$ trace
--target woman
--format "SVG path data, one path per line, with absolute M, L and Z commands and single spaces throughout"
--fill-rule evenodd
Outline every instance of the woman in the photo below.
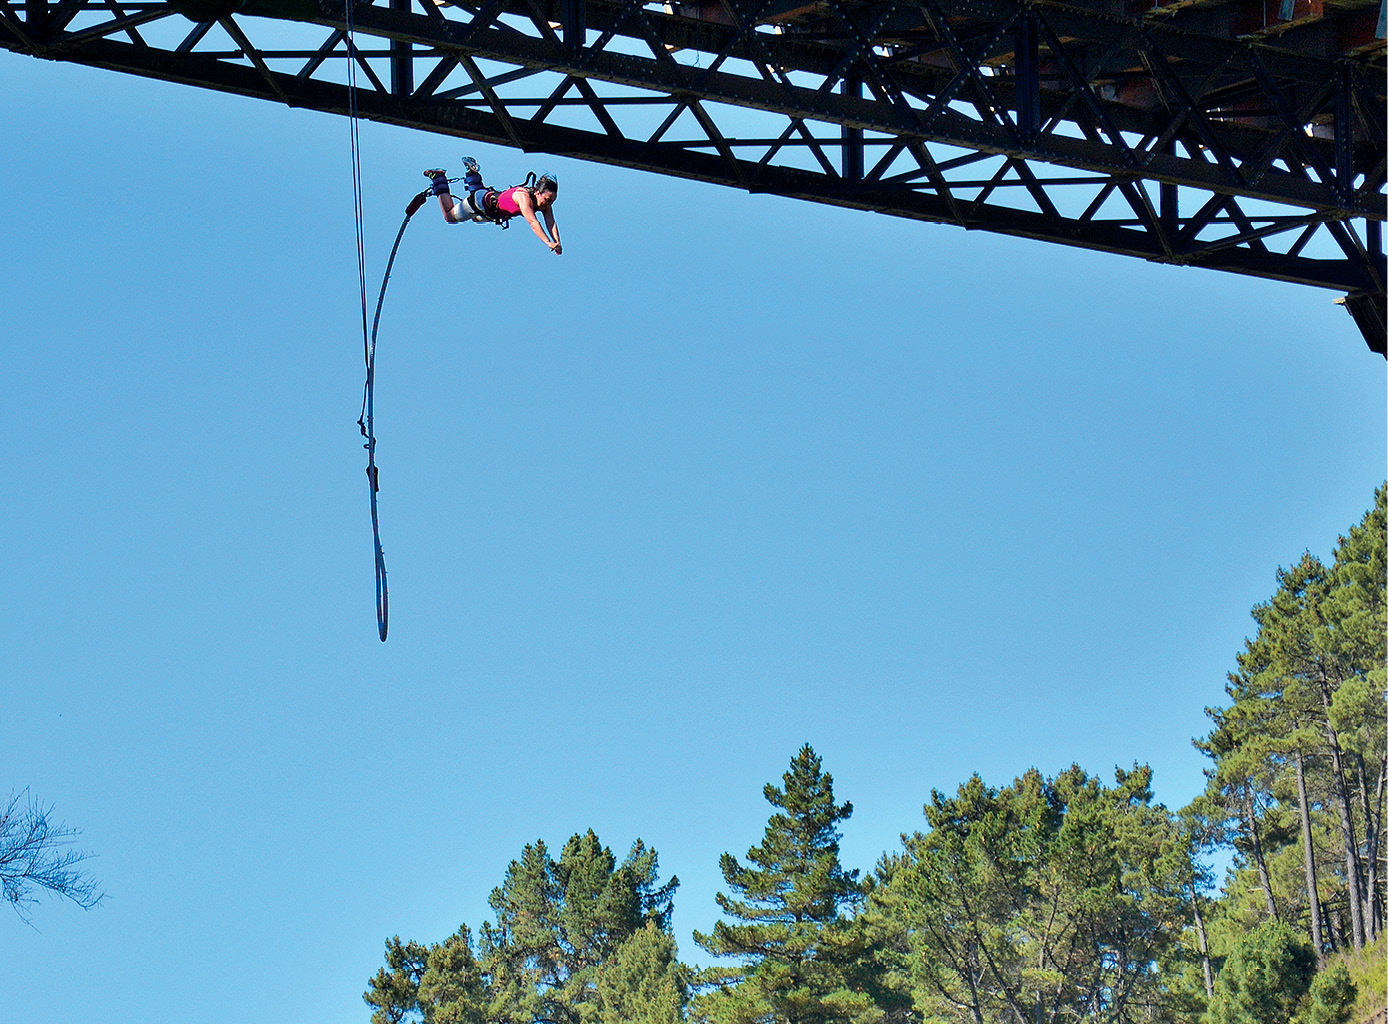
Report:
M 466 173 L 463 182 L 468 195 L 458 200 L 451 193 L 446 173 L 443 169 L 428 169 L 423 173 L 431 179 L 433 193 L 438 196 L 445 221 L 449 224 L 491 221 L 506 224 L 514 215 L 522 216 L 539 239 L 556 255 L 563 254 L 560 237 L 551 208 L 557 196 L 557 179 L 546 171 L 535 177 L 532 173 L 533 184 L 518 185 L 498 192 L 483 185 L 478 163 L 472 157 L 464 157 L 463 162 Z

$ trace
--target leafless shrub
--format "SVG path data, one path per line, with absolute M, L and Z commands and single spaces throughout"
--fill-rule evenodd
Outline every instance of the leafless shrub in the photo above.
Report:
M 96 906 L 105 896 L 98 882 L 78 867 L 92 855 L 72 847 L 81 830 L 52 822 L 52 808 L 39 803 L 25 790 L 11 793 L 0 814 L 0 894 L 26 922 L 41 889 L 66 897 L 85 909 Z

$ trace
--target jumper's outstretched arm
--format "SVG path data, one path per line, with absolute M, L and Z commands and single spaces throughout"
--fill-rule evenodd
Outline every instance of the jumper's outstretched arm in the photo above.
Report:
M 548 208 L 544 208 L 541 212 L 553 237 L 540 223 L 536 216 L 536 207 L 535 202 L 529 193 L 519 189 L 514 193 L 516 203 L 521 213 L 535 234 L 549 249 L 557 254 L 562 254 L 562 247 L 553 215 Z

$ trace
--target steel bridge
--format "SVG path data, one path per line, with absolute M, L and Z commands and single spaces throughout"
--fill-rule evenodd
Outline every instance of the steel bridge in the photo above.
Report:
M 847 207 L 1336 290 L 1373 351 L 1385 354 L 1385 4 L 1388 0 L 609 0 L 378 0 L 188 0 L 0 0 L 0 47 L 45 59 L 62 60 L 342 114 L 349 112 L 348 62 L 355 64 L 360 115 L 381 122 Z

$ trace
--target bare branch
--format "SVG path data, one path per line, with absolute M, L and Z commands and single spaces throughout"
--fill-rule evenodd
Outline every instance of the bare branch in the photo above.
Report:
M 37 890 L 45 890 L 66 897 L 86 910 L 96 906 L 105 896 L 97 881 L 78 867 L 92 855 L 72 847 L 81 830 L 51 821 L 53 807 L 41 805 L 25 790 L 11 793 L 0 812 L 0 894 L 27 923 L 30 908 L 38 902 Z

